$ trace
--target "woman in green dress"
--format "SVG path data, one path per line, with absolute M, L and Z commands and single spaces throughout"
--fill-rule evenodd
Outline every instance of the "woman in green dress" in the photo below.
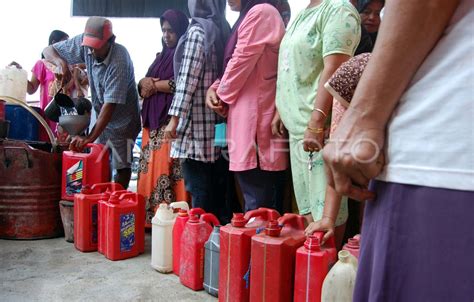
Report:
M 295 195 L 300 214 L 305 216 L 308 223 L 322 219 L 329 219 L 336 227 L 336 240 L 342 241 L 347 214 L 347 200 L 343 200 L 338 216 L 334 217 L 323 215 L 324 201 L 333 198 L 343 198 L 327 187 L 322 158 L 321 150 L 324 145 L 325 125 L 329 125 L 330 119 L 328 115 L 331 110 L 333 97 L 322 87 L 336 69 L 353 55 L 360 39 L 360 16 L 349 0 L 311 0 L 309 6 L 300 13 L 291 24 L 281 44 L 279 58 L 276 104 L 278 111 L 274 118 L 274 122 L 281 120 L 288 131 L 289 137 L 291 166 Z M 312 233 L 311 223 L 306 232 Z

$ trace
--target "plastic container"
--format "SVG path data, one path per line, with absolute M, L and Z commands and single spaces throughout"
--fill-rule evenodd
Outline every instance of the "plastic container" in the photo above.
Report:
M 293 296 L 293 292 L 295 265 L 295 257 L 296 251 L 305 241 L 304 228 L 305 217 L 295 214 L 286 214 L 276 221 L 274 220 L 269 222 L 264 232 L 252 237 L 251 250 L 250 297 L 250 301 L 275 302 L 282 301 L 291 301 Z
M 164 273 L 172 272 L 173 268 L 173 246 L 172 242 L 173 238 L 173 227 L 176 219 L 177 213 L 174 213 L 176 209 L 188 210 L 188 203 L 184 201 L 171 203 L 172 204 L 161 203 L 158 208 L 155 215 L 152 220 L 152 231 L 151 254 L 151 266 L 159 272 Z
M 250 271 L 251 245 L 251 237 L 264 228 L 269 220 L 277 220 L 280 216 L 276 210 L 264 208 L 261 208 L 249 211 L 245 215 L 241 213 L 234 213 L 231 223 L 220 228 L 220 252 L 219 289 L 219 301 L 226 301 L 245 302 L 249 300 L 250 288 L 250 276 L 248 275 Z
M 350 252 L 352 255 L 358 259 L 359 258 L 360 248 L 360 235 L 357 235 L 352 238 L 349 238 L 347 243 L 343 246 L 342 250 L 346 250 Z
M 219 221 L 213 214 L 205 213 L 199 217 L 195 215 L 190 215 L 183 232 L 181 239 L 180 270 L 179 277 L 182 284 L 194 290 L 203 290 L 204 272 L 204 246 L 210 235 L 213 229 L 211 225 L 219 225 Z
M 5 119 L 10 121 L 10 125 L 9 129 L 8 138 L 12 139 L 30 141 L 39 141 L 39 121 L 27 110 L 19 105 L 10 104 L 6 104 L 5 109 Z M 41 112 L 40 108 L 36 107 L 32 107 L 36 112 Z
M 205 244 L 204 276 L 204 283 L 203 281 L 204 290 L 210 294 L 216 297 L 218 296 L 219 282 L 219 271 L 220 249 L 220 226 L 214 226 L 213 230 L 208 240 Z
M 106 183 L 96 184 L 91 187 L 87 186 L 82 187 L 81 193 L 75 194 L 74 199 L 74 245 L 77 250 L 84 252 L 88 252 L 97 251 L 98 245 L 98 201 L 102 199 L 108 199 L 111 193 L 118 190 L 123 190 L 123 187 L 117 183 L 109 182 L 111 183 Z
M 103 195 L 103 198 L 98 199 L 98 247 L 97 249 L 99 253 L 104 254 L 107 245 L 106 228 L 106 223 L 107 219 L 108 211 L 107 212 L 109 201 L 110 195 Z M 126 190 L 118 190 L 112 193 L 118 196 L 127 193 L 133 193 Z
M 347 251 L 341 250 L 338 254 L 339 261 L 332 267 L 325 279 L 322 288 L 322 292 L 321 301 L 325 302 L 346 301 L 352 301 L 357 269 L 357 259 Z
M 26 70 L 20 69 L 15 66 L 7 66 L 6 68 L 0 69 L 0 96 L 8 96 L 13 97 L 26 103 L 26 97 L 28 81 L 27 78 L 28 75 Z
M 79 152 L 67 151 L 63 152 L 62 172 L 61 197 L 64 200 L 73 200 L 76 193 L 80 193 L 82 186 L 87 185 L 91 186 L 97 183 L 104 183 L 110 181 L 110 175 L 109 152 L 102 144 L 87 144 L 84 152 Z
M 185 227 L 190 215 L 200 215 L 205 213 L 204 209 L 198 208 L 192 208 L 189 212 L 185 210 L 179 210 L 176 219 L 175 223 L 173 227 L 173 236 L 172 243 L 173 249 L 172 247 L 173 253 L 173 272 L 179 276 L 180 267 L 181 243 L 181 238 Z
M 99 223 L 104 223 L 106 242 L 104 252 L 104 256 L 112 261 L 121 260 L 137 256 L 144 252 L 144 241 L 145 229 L 144 225 L 145 219 L 145 203 L 142 195 L 135 193 L 123 193 L 120 195 L 113 193 L 105 205 L 105 220 Z
M 324 233 L 320 232 L 316 232 L 312 235 L 307 237 L 303 247 L 298 248 L 296 255 L 295 281 L 294 294 L 294 302 L 310 301 L 315 302 L 321 301 L 321 293 L 323 282 L 330 269 L 335 263 L 337 259 L 334 237 L 331 237 L 323 246 L 319 245 L 323 237 Z

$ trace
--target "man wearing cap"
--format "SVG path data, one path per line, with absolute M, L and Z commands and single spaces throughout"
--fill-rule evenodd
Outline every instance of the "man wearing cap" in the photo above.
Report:
M 84 33 L 67 40 L 44 49 L 43 53 L 46 59 L 56 65 L 61 67 L 63 72 L 63 82 L 67 83 L 71 76 L 70 72 L 67 66 L 72 64 L 85 63 L 87 67 L 93 106 L 97 115 L 97 122 L 89 135 L 84 137 L 75 136 L 69 145 L 71 150 L 82 150 L 86 144 L 96 141 L 111 148 L 112 160 L 112 166 L 116 171 L 115 181 L 127 188 L 131 175 L 131 165 L 133 145 L 140 130 L 140 123 L 138 99 L 134 74 L 133 64 L 128 52 L 125 47 L 115 42 L 115 37 L 112 30 L 112 23 L 108 19 L 101 17 L 90 17 L 86 24 Z

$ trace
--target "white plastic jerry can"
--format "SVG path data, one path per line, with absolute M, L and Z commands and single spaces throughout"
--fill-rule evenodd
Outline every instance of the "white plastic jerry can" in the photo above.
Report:
M 358 263 L 357 259 L 346 250 L 341 250 L 338 254 L 339 261 L 331 268 L 323 283 L 321 302 L 351 302 L 353 299 L 353 295 Z
M 186 210 L 190 210 L 187 201 L 180 201 L 169 204 L 161 203 L 158 208 L 155 215 L 152 220 L 151 264 L 152 267 L 159 272 L 164 273 L 172 272 L 172 258 L 173 260 L 172 251 L 172 232 L 177 214 L 174 213 L 174 209 L 180 208 Z

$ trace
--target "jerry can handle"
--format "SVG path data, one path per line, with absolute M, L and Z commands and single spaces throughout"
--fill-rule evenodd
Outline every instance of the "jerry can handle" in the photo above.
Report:
M 94 184 L 91 186 L 91 190 L 95 192 L 97 189 L 99 193 L 102 193 L 108 191 L 112 191 L 112 192 L 124 190 L 124 189 L 119 183 L 113 182 L 108 182 L 104 183 L 98 183 Z
M 204 222 L 208 223 L 214 226 L 219 226 L 220 224 L 219 220 L 217 218 L 214 214 L 210 213 L 205 213 L 200 216 L 200 220 Z
M 89 143 L 84 147 L 88 148 L 92 149 L 91 150 L 90 154 L 96 154 L 100 153 L 102 148 L 100 146 L 102 145 L 93 143 Z
M 281 225 L 288 225 L 295 229 L 301 230 L 305 230 L 305 218 L 302 216 L 297 214 L 291 213 L 287 213 L 278 219 L 278 223 Z
M 135 201 L 137 201 L 139 203 L 143 201 L 144 201 L 144 199 L 143 195 L 135 192 L 124 192 L 126 193 L 122 193 L 119 198 L 120 198 L 120 200 L 131 197 L 134 197 Z
M 245 220 L 249 221 L 251 218 L 256 217 L 261 217 L 265 220 L 268 221 L 273 220 L 277 220 L 280 216 L 280 215 L 276 210 L 262 207 L 257 209 L 249 211 L 244 215 Z
M 201 208 L 193 208 L 189 210 L 189 216 L 196 215 L 200 215 L 198 216 L 205 214 L 205 211 Z
M 180 209 L 189 210 L 189 205 L 187 201 L 179 201 L 177 202 L 173 202 L 169 204 L 170 208 L 174 211 L 175 209 L 178 210 Z

